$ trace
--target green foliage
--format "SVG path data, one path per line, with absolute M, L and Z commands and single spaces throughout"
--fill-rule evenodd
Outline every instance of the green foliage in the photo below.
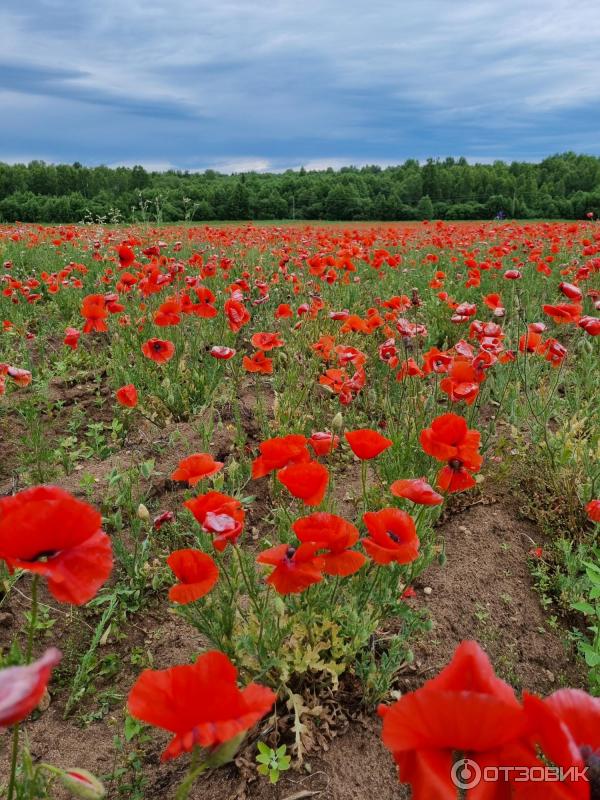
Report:
M 291 764 L 291 756 L 287 755 L 287 748 L 285 743 L 274 750 L 260 740 L 257 744 L 258 753 L 256 757 L 256 761 L 258 765 L 258 771 L 261 775 L 268 776 L 271 783 L 275 785 L 278 781 L 281 773 L 289 769 Z
M 84 167 L 79 164 L 54 166 L 40 161 L 11 165 L 0 163 L 0 221 L 115 223 L 125 221 L 156 222 L 269 219 L 306 219 L 355 220 L 470 219 L 492 218 L 500 212 L 511 218 L 582 218 L 590 210 L 600 213 L 600 158 L 567 153 L 548 158 L 537 164 L 525 162 L 482 164 L 470 164 L 464 159 L 428 160 L 423 166 L 413 160 L 386 169 L 346 167 L 338 171 L 287 171 L 282 174 L 243 173 L 229 176 L 208 170 L 201 174 L 176 171 L 148 172 L 141 166 L 130 168 Z

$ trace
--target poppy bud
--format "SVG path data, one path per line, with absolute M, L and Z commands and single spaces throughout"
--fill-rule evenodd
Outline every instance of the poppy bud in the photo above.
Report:
M 584 339 L 580 339 L 576 346 L 579 349 L 588 353 L 593 353 L 593 346 L 590 340 L 586 338 Z
M 150 514 L 147 508 L 144 504 L 139 504 L 137 511 L 137 515 L 139 519 L 145 522 L 150 522 Z
M 76 797 L 85 800 L 99 800 L 106 796 L 106 791 L 102 783 L 92 774 L 86 770 L 74 768 L 65 771 L 60 775 L 60 783 Z
M 220 745 L 211 752 L 205 763 L 211 769 L 217 768 L 233 761 L 245 736 L 246 732 L 243 732 Z
M 344 422 L 342 413 L 338 412 L 333 418 L 331 424 L 332 430 L 340 431 L 342 429 Z

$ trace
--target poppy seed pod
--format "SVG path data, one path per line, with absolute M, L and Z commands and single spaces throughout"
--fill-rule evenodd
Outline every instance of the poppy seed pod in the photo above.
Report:
M 83 769 L 73 768 L 64 771 L 59 778 L 62 785 L 71 792 L 74 796 L 83 800 L 100 800 L 106 796 L 106 791 L 102 783 L 91 773 Z
M 332 420 L 331 425 L 332 430 L 336 431 L 340 431 L 343 427 L 344 421 L 342 413 L 338 411 L 335 415 Z

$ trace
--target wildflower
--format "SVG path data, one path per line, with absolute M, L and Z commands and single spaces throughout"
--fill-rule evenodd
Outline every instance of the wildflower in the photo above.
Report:
M 139 677 L 128 697 L 128 710 L 132 716 L 148 724 L 163 728 L 175 735 L 161 756 L 163 761 L 175 758 L 198 747 L 215 748 L 249 730 L 270 710 L 275 700 L 275 694 L 272 690 L 253 683 L 240 690 L 237 685 L 237 671 L 224 653 L 210 651 L 200 656 L 193 665 L 182 665 L 163 670 L 145 670 Z
M 393 482 L 390 487 L 390 491 L 394 496 L 408 499 L 415 503 L 423 505 L 440 505 L 443 501 L 443 497 L 439 494 L 426 482 L 425 478 L 416 478 L 414 479 L 403 479 Z
M 167 559 L 167 563 L 175 575 L 179 579 L 179 583 L 169 589 L 169 599 L 179 604 L 189 604 L 208 594 L 216 583 L 219 575 L 218 567 L 210 556 L 196 549 L 183 549 L 172 552 Z
M 359 536 L 358 528 L 337 515 L 321 512 L 317 512 L 308 516 L 297 519 L 292 526 L 299 541 L 319 544 L 319 549 L 327 552 L 319 554 L 323 564 L 323 570 L 326 574 L 344 577 L 354 574 L 364 565 L 366 559 L 363 554 L 350 549 L 358 542 Z
M 138 394 L 136 388 L 133 384 L 129 384 L 122 387 L 116 391 L 116 399 L 122 406 L 132 408 L 138 404 Z
M 314 432 L 307 442 L 314 452 L 316 456 L 322 456 L 327 455 L 335 450 L 339 445 L 339 438 L 337 435 L 327 432 Z
M 236 349 L 224 346 L 213 346 L 210 351 L 210 355 L 215 358 L 221 360 L 228 360 L 232 358 L 236 353 Z
M 62 657 L 60 651 L 55 648 L 48 648 L 40 659 L 24 666 L 16 666 L 0 669 L 0 729 L 9 727 L 25 719 L 38 705 L 45 691 L 53 669 L 60 661 Z
M 0 558 L 6 562 L 10 571 L 22 569 L 47 578 L 49 591 L 60 602 L 81 605 L 93 598 L 110 574 L 113 562 L 110 539 L 101 529 L 101 516 L 92 506 L 75 498 L 63 489 L 51 486 L 38 486 L 20 492 L 13 496 L 0 499 Z
M 223 551 L 228 543 L 235 544 L 242 531 L 245 518 L 245 513 L 240 503 L 237 499 L 219 492 L 211 491 L 205 494 L 184 502 L 184 506 L 188 508 L 205 531 L 214 535 L 213 546 L 219 551 Z
M 461 417 L 450 412 L 434 419 L 430 428 L 422 430 L 420 436 L 420 443 L 426 453 L 440 461 L 447 462 L 446 466 L 441 469 L 437 478 L 438 486 L 443 490 L 452 493 L 462 491 L 475 485 L 475 481 L 471 474 L 479 471 L 482 463 L 482 458 L 479 453 L 480 435 L 478 431 L 468 429 L 466 421 Z
M 389 507 L 376 512 L 366 512 L 363 516 L 363 520 L 369 532 L 369 536 L 361 540 L 362 545 L 371 557 L 377 564 L 386 565 L 393 562 L 404 564 L 414 561 L 419 556 L 419 540 L 417 536 L 414 521 L 408 513 L 399 509 Z
M 322 572 L 324 565 L 323 559 L 316 555 L 319 548 L 318 544 L 307 542 L 296 548 L 284 543 L 271 548 L 260 553 L 257 558 L 257 563 L 273 566 L 273 570 L 265 581 L 272 585 L 279 594 L 285 595 L 295 593 L 300 593 L 309 586 L 322 580 Z
M 273 370 L 273 361 L 265 356 L 263 351 L 259 349 L 252 357 L 244 356 L 242 363 L 244 369 L 248 372 L 266 374 L 272 374 Z
M 518 746 L 527 729 L 526 716 L 511 687 L 496 677 L 488 658 L 476 642 L 465 641 L 459 645 L 450 664 L 436 677 L 426 682 L 422 688 L 404 695 L 392 706 L 380 706 L 379 712 L 383 719 L 382 737 L 385 746 L 393 753 L 399 772 L 400 782 L 412 784 L 414 798 L 456 798 L 456 787 L 452 780 L 453 753 L 458 751 L 481 767 L 505 764 L 521 764 L 522 760 L 510 761 L 510 746 L 514 746 L 522 759 L 522 747 Z M 490 784 L 491 789 L 485 797 L 501 799 L 510 795 L 501 779 L 497 784 Z M 532 749 L 527 755 L 532 763 L 537 763 Z
M 193 486 L 202 480 L 215 474 L 223 467 L 223 462 L 216 462 L 210 454 L 202 453 L 189 456 L 180 461 L 178 466 L 171 476 L 172 480 L 179 481 L 186 481 L 189 486 Z
M 293 496 L 302 500 L 306 505 L 317 506 L 322 502 L 327 488 L 329 477 L 328 470 L 317 461 L 307 461 L 287 466 L 277 472 L 277 478 L 288 490 Z
M 296 434 L 292 434 L 282 437 L 276 437 L 265 441 L 259 445 L 260 455 L 252 462 L 252 478 L 257 479 L 266 475 L 274 470 L 283 468 L 289 464 L 310 460 L 310 454 L 307 448 L 307 440 L 305 436 Z
M 353 431 L 346 432 L 345 437 L 354 453 L 360 460 L 368 460 L 376 457 L 382 452 L 393 444 L 393 441 L 371 429 L 360 429 Z
M 142 353 L 148 358 L 158 363 L 164 363 L 170 360 L 173 356 L 175 352 L 175 345 L 170 341 L 166 340 L 162 340 L 155 338 L 151 338 L 142 345 Z

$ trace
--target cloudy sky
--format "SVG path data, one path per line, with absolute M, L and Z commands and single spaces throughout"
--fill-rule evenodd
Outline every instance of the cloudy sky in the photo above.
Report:
M 397 163 L 405 159 L 464 155 L 471 160 L 536 159 L 567 149 L 600 155 L 600 2 L 594 0 L 224 0 L 0 0 L 0 161 L 45 161 L 143 165 L 151 169 L 216 169 L 232 171 Z

